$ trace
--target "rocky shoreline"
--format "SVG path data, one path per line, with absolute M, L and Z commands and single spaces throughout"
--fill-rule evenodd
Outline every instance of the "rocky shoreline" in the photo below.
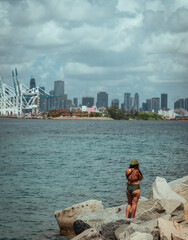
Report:
M 89 200 L 85 202 L 71 206 L 71 207 L 55 212 L 55 216 L 60 229 L 61 234 L 68 236 L 74 240 L 110 240 L 153 240 L 188 240 L 188 176 L 184 177 L 168 183 L 164 178 L 157 177 L 152 185 L 147 199 L 143 198 L 140 199 L 137 208 L 135 219 L 125 218 L 125 211 L 126 205 L 119 206 L 105 209 L 101 201 L 93 200 Z

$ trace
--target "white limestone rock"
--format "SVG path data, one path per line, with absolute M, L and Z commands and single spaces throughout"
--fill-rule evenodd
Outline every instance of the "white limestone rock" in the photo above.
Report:
M 57 211 L 55 212 L 55 216 L 57 221 L 60 228 L 60 230 L 64 230 L 66 235 L 66 231 L 72 231 L 73 229 L 73 224 L 77 217 L 82 214 L 85 213 L 99 211 L 103 210 L 104 208 L 101 201 L 93 200 L 89 200 L 72 206 L 63 210 Z
M 182 202 L 183 203 L 187 202 L 186 201 L 185 199 L 177 194 L 173 191 L 172 191 L 170 187 L 164 178 L 157 177 L 154 182 L 149 193 L 148 199 L 163 199 L 174 200 L 178 200 Z
M 188 240 L 188 228 L 186 228 L 174 221 L 168 221 L 163 219 L 159 219 L 158 222 L 158 227 L 160 236 L 160 240 L 179 240 Z
M 131 236 L 132 236 L 132 234 L 136 232 L 143 233 L 148 233 L 152 235 L 152 237 L 153 235 L 152 240 L 154 236 L 158 234 L 158 230 L 156 229 L 150 228 L 143 226 L 141 225 L 143 224 L 139 224 L 132 223 L 126 228 L 125 229 L 124 225 L 120 227 L 120 228 L 116 230 L 115 235 L 118 240 L 122 240 L 127 239 Z
M 126 240 L 153 240 L 153 236 L 151 234 L 147 233 L 144 233 L 137 232 L 133 233 L 130 237 L 123 239 Z
M 181 183 L 177 185 L 172 188 L 173 191 L 182 197 L 188 202 L 188 184 Z
M 168 182 L 168 184 L 171 188 L 175 187 L 175 186 L 180 184 L 181 183 L 188 185 L 188 176 L 185 176 L 183 177 L 170 182 Z
M 93 228 L 89 228 L 91 229 L 86 230 L 80 234 L 73 238 L 71 239 L 74 240 L 104 240 L 106 239 Z
M 141 221 L 145 222 L 162 216 L 166 214 L 166 210 L 165 209 L 162 205 L 162 203 L 160 199 L 149 199 L 142 202 L 138 202 L 137 210 L 136 211 L 135 218 Z
M 117 240 L 116 234 L 118 234 L 119 233 L 115 231 L 118 229 L 121 229 L 119 232 L 121 233 L 120 231 L 124 231 L 128 228 L 131 223 L 133 223 L 133 222 L 138 224 L 141 223 L 141 222 L 135 219 L 120 219 L 122 220 L 113 221 L 115 222 L 104 223 L 102 224 L 100 229 L 99 232 L 106 238 L 112 240 Z
M 125 219 L 125 205 L 120 206 L 111 208 L 107 208 L 100 211 L 87 213 L 83 214 L 78 216 L 76 220 L 81 220 L 97 230 L 98 231 L 103 223 L 108 224 L 106 223 L 113 222 L 114 222 L 121 219 Z

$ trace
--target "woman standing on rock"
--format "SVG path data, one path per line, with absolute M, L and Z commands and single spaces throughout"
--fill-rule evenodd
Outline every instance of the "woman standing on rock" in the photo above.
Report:
M 134 159 L 133 161 L 132 159 L 130 166 L 126 171 L 126 176 L 128 180 L 127 187 L 127 192 L 128 203 L 126 209 L 126 219 L 127 217 L 128 219 L 131 208 L 132 208 L 132 211 L 131 218 L 134 218 L 135 216 L 137 205 L 140 195 L 141 192 L 139 183 L 143 178 L 142 174 L 139 168 L 139 165 L 138 160 Z

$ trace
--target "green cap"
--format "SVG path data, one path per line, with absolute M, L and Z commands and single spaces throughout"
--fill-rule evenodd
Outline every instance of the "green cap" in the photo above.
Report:
M 138 161 L 139 160 L 134 159 L 132 160 L 131 161 L 131 165 L 135 165 L 139 164 Z

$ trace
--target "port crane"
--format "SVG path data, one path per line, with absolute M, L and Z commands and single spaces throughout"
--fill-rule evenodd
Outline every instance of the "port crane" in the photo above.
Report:
M 0 78 L 0 115 L 7 116 L 15 116 L 13 115 L 19 116 L 23 115 L 24 111 L 29 110 L 34 114 L 38 114 L 40 109 L 40 96 L 46 94 L 44 95 L 50 95 L 44 92 L 44 90 L 39 87 L 31 88 L 32 89 L 29 88 L 21 82 L 19 78 L 17 69 L 14 70 L 16 71 L 12 71 L 13 87 L 9 86 L 3 82 L 3 79 L 1 75 Z

